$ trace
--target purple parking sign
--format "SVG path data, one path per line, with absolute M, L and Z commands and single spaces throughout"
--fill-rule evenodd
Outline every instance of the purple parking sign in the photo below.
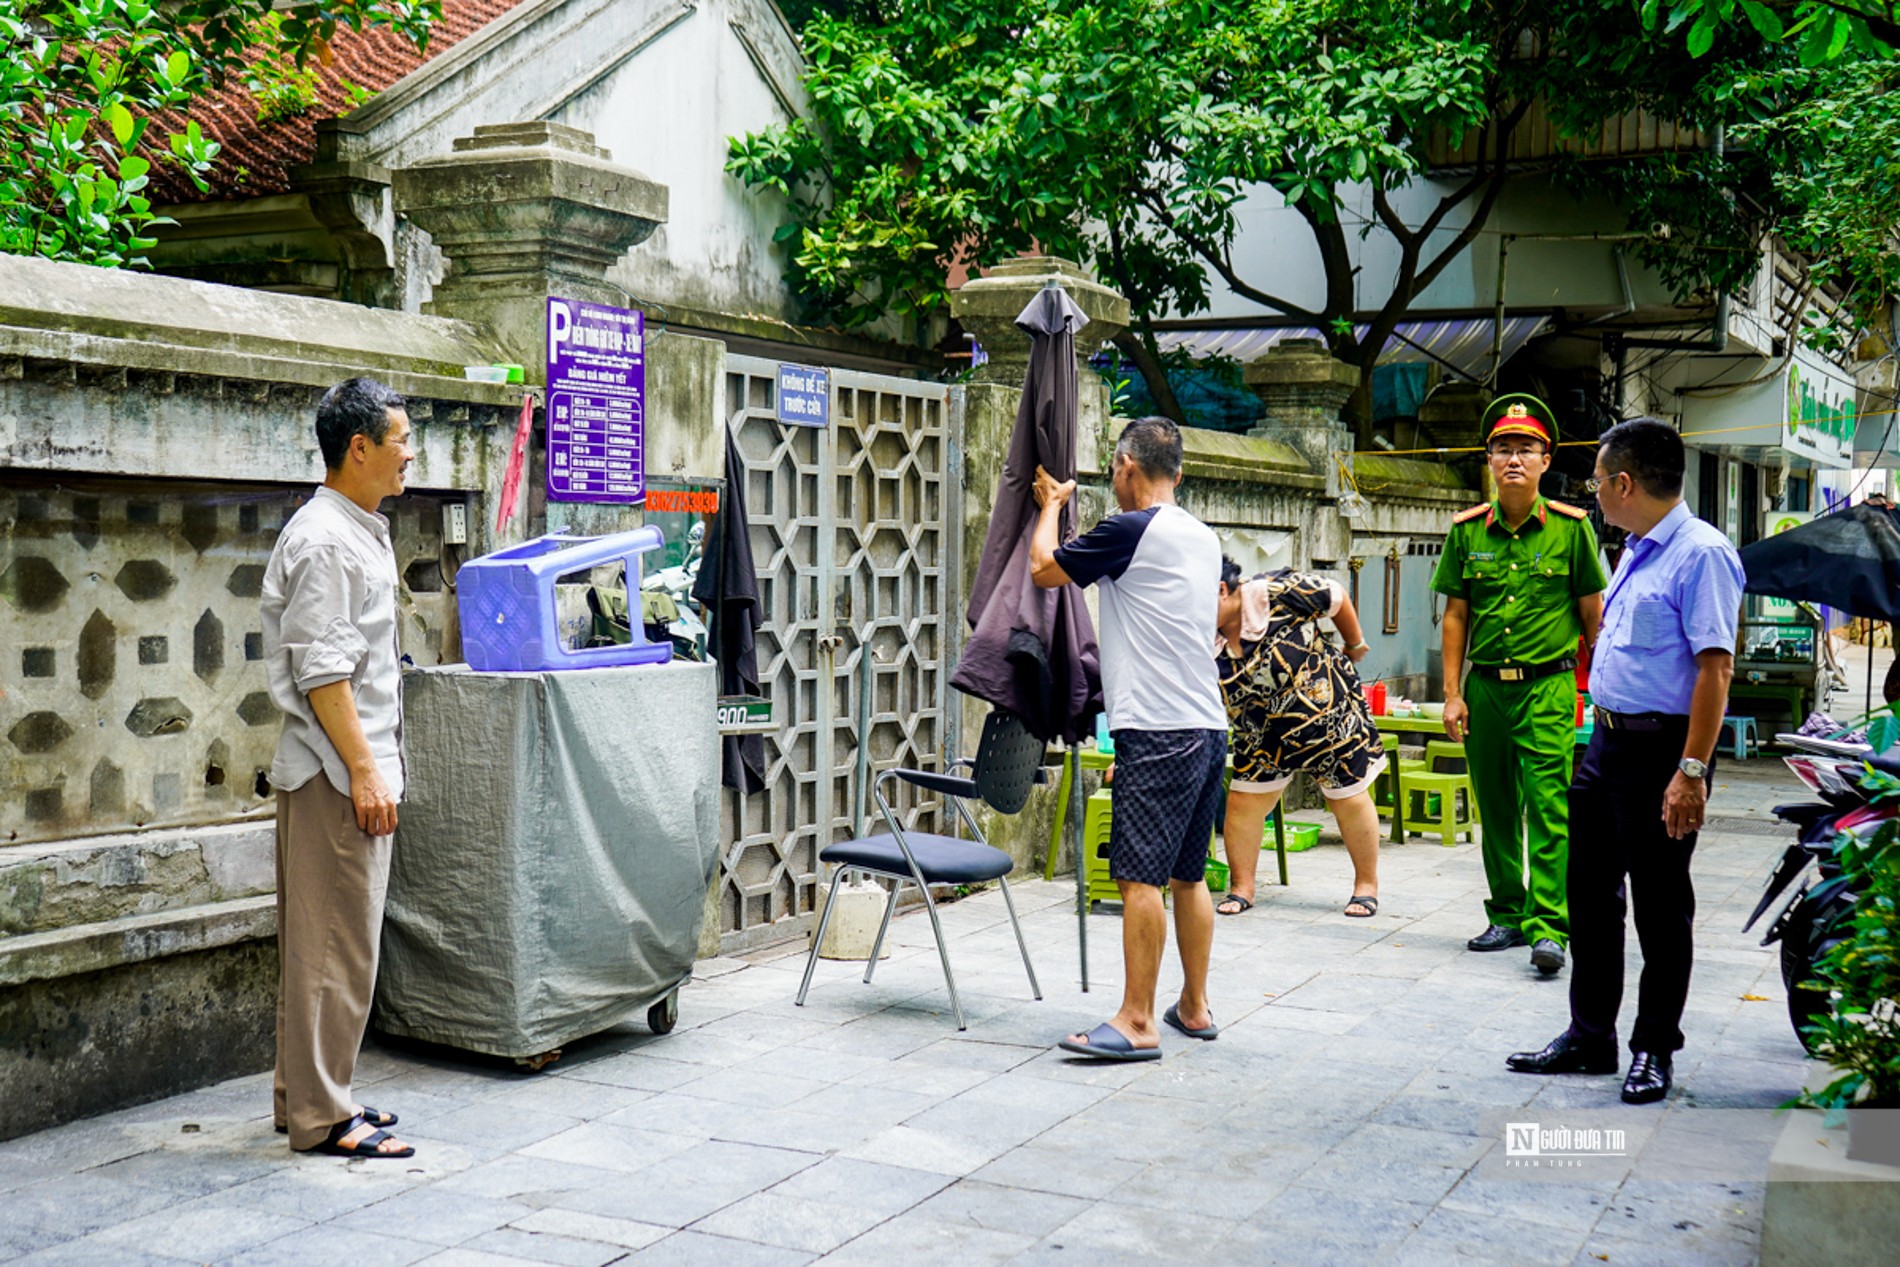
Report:
M 638 504 L 645 496 L 643 446 L 645 383 L 643 312 L 552 297 L 547 300 L 547 493 L 549 500 Z

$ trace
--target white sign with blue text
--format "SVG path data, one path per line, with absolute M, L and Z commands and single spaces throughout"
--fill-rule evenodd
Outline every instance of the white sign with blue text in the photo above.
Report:
M 830 382 L 828 369 L 781 363 L 778 367 L 777 388 L 777 418 L 781 424 L 823 428 L 829 426 Z

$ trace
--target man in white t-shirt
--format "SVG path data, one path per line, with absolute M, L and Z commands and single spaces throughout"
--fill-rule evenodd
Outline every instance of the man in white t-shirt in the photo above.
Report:
M 1214 642 L 1221 549 L 1213 531 L 1177 506 L 1173 494 L 1181 479 L 1182 440 L 1175 424 L 1153 416 L 1128 423 L 1111 462 L 1112 487 L 1121 512 L 1066 545 L 1058 545 L 1058 511 L 1074 495 L 1074 481 L 1059 482 L 1038 467 L 1035 492 L 1041 511 L 1031 547 L 1032 577 L 1040 587 L 1099 584 L 1104 694 L 1116 758 L 1109 861 L 1123 899 L 1124 994 L 1120 1010 L 1107 1023 L 1060 1041 L 1063 1049 L 1113 1061 L 1152 1060 L 1161 1056 L 1154 1004 L 1167 927 L 1161 886 L 1172 889 L 1177 943 L 1185 978 L 1180 997 L 1160 1018 L 1190 1038 L 1214 1039 L 1218 1032 L 1207 1001 L 1206 986 L 1214 920 L 1203 872 L 1221 793 L 1228 723 L 1209 646 Z

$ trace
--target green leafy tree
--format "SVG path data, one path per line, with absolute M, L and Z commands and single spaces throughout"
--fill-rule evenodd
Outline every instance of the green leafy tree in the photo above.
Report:
M 943 304 L 945 273 L 955 261 L 981 267 L 1033 246 L 1084 260 L 1132 301 L 1135 328 L 1119 342 L 1164 411 L 1180 417 L 1160 367 L 1151 321 L 1166 311 L 1185 316 L 1206 308 L 1210 276 L 1267 311 L 1310 322 L 1361 375 L 1360 414 L 1365 412 L 1372 368 L 1412 302 L 1471 248 L 1516 169 L 1506 161 L 1514 132 L 1535 100 L 1565 130 L 1592 135 L 1605 119 L 1639 107 L 1707 129 L 1749 116 L 1748 104 L 1718 90 L 1788 57 L 1755 37 L 1724 32 L 1710 56 L 1695 58 L 1674 33 L 1645 31 L 1624 0 L 1553 0 L 1537 7 L 1496 0 L 1118 0 L 1076 6 L 1052 0 L 947 0 L 879 6 L 856 1 L 822 9 L 804 28 L 812 118 L 732 140 L 728 168 L 752 186 L 784 196 L 791 280 L 816 318 L 850 326 Z M 1770 209 L 1709 194 L 1755 174 L 1747 155 L 1671 157 L 1668 176 L 1684 231 L 1652 249 L 1684 291 L 1745 276 Z M 1326 279 L 1320 302 L 1299 302 L 1242 271 L 1233 254 L 1244 208 L 1270 190 L 1306 221 Z M 1400 196 L 1433 176 L 1432 143 L 1474 137 L 1480 157 L 1458 178 L 1435 182 L 1424 200 Z M 1396 250 L 1394 278 L 1362 287 L 1352 240 L 1378 234 Z M 1362 330 L 1356 327 L 1361 292 L 1383 294 Z M 1369 191 L 1370 219 L 1351 213 L 1360 190 Z
M 1687 49 L 1698 58 L 1713 48 L 1723 27 L 1744 22 L 1768 42 L 1796 42 L 1803 65 L 1816 66 L 1848 54 L 1881 56 L 1900 45 L 1900 14 L 1893 0 L 1681 0 L 1666 6 L 1662 0 L 1640 0 L 1640 15 L 1646 30 L 1683 31 Z
M 337 28 L 387 27 L 423 46 L 441 0 L 319 0 L 279 9 L 269 0 L 0 0 L 0 251 L 113 266 L 144 263 L 139 253 L 154 243 L 145 232 L 160 222 L 144 192 L 154 163 L 175 163 L 202 187 L 219 149 L 194 121 L 170 136 L 150 135 L 148 121 L 157 111 L 188 111 L 195 100 L 233 78 L 255 83 L 249 64 L 262 57 L 273 85 L 290 93 L 264 105 L 267 111 L 294 109 L 296 74 L 310 58 L 326 59 Z

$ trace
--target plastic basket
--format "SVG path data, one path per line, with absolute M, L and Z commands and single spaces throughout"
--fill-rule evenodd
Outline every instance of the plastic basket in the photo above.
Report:
M 1287 852 L 1302 852 L 1314 847 L 1319 843 L 1320 825 L 1289 820 L 1284 823 L 1284 833 Z M 1272 842 L 1269 835 L 1268 843 Z
M 1227 864 L 1210 858 L 1206 863 L 1205 880 L 1208 887 L 1217 892 L 1224 892 L 1229 888 L 1230 870 Z

